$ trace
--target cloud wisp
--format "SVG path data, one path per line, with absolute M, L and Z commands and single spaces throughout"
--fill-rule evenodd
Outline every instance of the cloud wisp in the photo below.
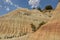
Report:
M 12 0 L 6 0 L 4 1 L 12 5 L 14 4 L 10 1 Z
M 15 4 L 10 0 L 5 0 L 5 2 L 10 4 L 11 5 L 15 6 L 15 7 L 19 8 L 19 6 Z
M 1 4 L 0 6 L 0 10 L 2 8 Z
M 11 8 L 7 7 L 6 10 L 9 11 L 10 9 Z
M 40 0 L 29 0 L 28 4 L 29 3 L 30 6 L 31 4 L 31 8 L 37 8 L 39 6 Z

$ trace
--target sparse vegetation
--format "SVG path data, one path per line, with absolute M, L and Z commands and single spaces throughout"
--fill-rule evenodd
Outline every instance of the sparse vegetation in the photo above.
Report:
M 28 33 L 21 33 L 20 36 L 23 36 L 27 34 Z
M 0 39 L 2 39 L 1 36 Z
M 52 10 L 53 9 L 51 5 L 48 5 L 44 8 L 47 10 Z
M 39 10 L 41 13 L 42 11 L 40 7 L 39 7 L 35 8 L 32 9 L 36 9 Z
M 40 27 L 46 23 L 47 22 L 42 21 L 39 25 L 37 29 L 36 27 L 32 22 L 31 27 L 33 32 L 34 32 L 40 28 Z
M 37 9 L 38 10 L 41 12 L 43 12 L 39 6 Z
M 26 35 L 28 33 L 23 33 L 23 35 Z
M 53 11 L 53 9 L 51 5 L 47 5 L 45 8 L 46 11 L 47 9 L 50 13 L 52 9 Z
M 39 25 L 37 29 L 38 30 L 41 26 L 45 24 L 47 22 L 42 21 Z
M 13 36 L 7 37 L 9 36 L 5 36 L 4 39 L 8 39 L 13 38 Z
M 39 25 L 40 26 L 44 25 L 46 22 L 42 21 Z
M 34 24 L 32 22 L 31 27 L 33 32 L 37 31 L 36 30 L 36 28 Z
M 28 13 L 24 13 L 24 15 L 28 15 L 26 16 L 32 15 Z
M 7 40 L 9 38 L 13 38 L 12 35 L 11 37 L 7 37 Z
M 51 17 L 51 16 L 52 15 L 48 16 Z
M 32 33 L 32 30 L 34 32 L 37 31 L 37 29 L 39 29 L 41 27 L 41 25 L 43 25 L 44 24 L 44 22 L 39 24 L 39 25 L 38 22 L 41 22 L 42 20 L 46 19 L 46 17 L 45 17 L 46 16 L 40 13 L 39 11 L 36 14 L 35 11 L 34 12 L 28 11 L 26 12 L 26 11 L 19 12 L 17 13 L 16 11 L 12 12 L 12 13 L 6 16 L 2 17 L 4 20 L 1 19 L 0 17 L 0 26 L 2 27 L 0 29 L 3 30 L 1 33 L 4 33 L 4 32 L 7 33 L 6 35 L 8 35 L 8 36 L 6 36 L 5 37 L 4 36 L 2 38 L 4 38 L 4 39 L 11 39 L 12 38 L 20 37 L 23 36 L 29 33 Z M 12 35 L 9 35 L 10 33 L 13 34 L 13 36 Z M 38 10 L 41 10 L 39 7 Z M 45 17 L 45 18 L 42 17 L 42 15 Z M 29 15 L 28 17 L 27 15 Z M 0 35 L 1 37 L 2 35 Z M 10 15 L 12 15 L 10 16 Z M 9 19 L 7 20 L 7 19 Z M 35 23 L 33 24 L 33 23 Z M 32 25 L 30 26 L 30 25 Z M 10 28 L 8 29 L 8 28 Z M 29 30 L 27 31 L 27 30 Z M 21 33 L 19 34 L 19 33 Z M 18 34 L 16 35 L 16 34 Z M 41 15 L 40 14 L 41 14 Z M 26 15 L 26 16 L 25 15 Z M 32 22 L 32 23 L 31 23 Z M 31 23 L 31 24 L 30 23 Z M 4 29 L 5 28 L 5 29 Z M 6 30 L 7 29 L 7 30 Z M 9 33 L 8 33 L 9 32 Z M 4 35 L 5 35 L 5 34 Z M 0 39 L 1 39 L 1 38 Z

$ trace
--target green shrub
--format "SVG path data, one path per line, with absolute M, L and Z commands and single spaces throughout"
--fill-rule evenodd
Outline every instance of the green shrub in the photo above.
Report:
M 8 38 L 6 39 L 13 38 L 12 35 L 11 37 L 6 37 Z
M 37 29 L 38 30 L 41 26 L 45 24 L 47 22 L 42 21 L 39 25 Z
M 41 26 L 45 24 L 45 22 L 43 21 L 38 25 Z
M 32 22 L 31 27 L 33 32 L 37 31 L 36 30 L 35 24 L 34 26 Z
M 6 36 L 3 38 L 6 39 L 14 38 L 14 36 L 8 36 L 10 37 Z
M 26 35 L 28 33 L 23 33 L 23 35 Z
M 39 7 L 36 9 L 39 10 L 41 13 L 42 11 L 40 7 Z
M 0 39 L 2 39 L 1 36 Z
M 25 13 L 23 14 L 29 16 L 32 15 L 28 13 Z
M 35 8 L 32 9 L 36 9 L 39 10 L 41 13 L 42 11 L 40 7 L 39 7 Z
M 40 27 L 46 23 L 47 22 L 42 21 L 39 25 L 37 29 L 33 23 L 32 22 L 31 27 L 33 32 L 34 32 L 40 28 Z
M 53 9 L 51 5 L 48 5 L 44 8 L 47 10 L 52 10 Z

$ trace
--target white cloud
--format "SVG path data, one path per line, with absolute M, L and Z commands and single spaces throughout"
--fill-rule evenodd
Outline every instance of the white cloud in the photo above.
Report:
M 17 5 L 13 5 L 18 8 L 20 7 Z
M 32 8 L 35 7 L 35 8 L 38 7 L 40 0 L 29 0 L 29 6 L 30 4 Z
M 2 8 L 1 4 L 0 6 L 0 10 Z
M 8 11 L 11 9 L 7 6 L 3 7 Z
M 19 6 L 15 4 L 10 0 L 5 0 L 5 2 L 9 3 L 9 4 L 14 6 L 18 8 L 19 8 Z
M 5 0 L 6 2 L 10 2 L 10 0 Z
M 12 5 L 14 4 L 10 1 L 12 0 L 6 0 L 4 1 Z
M 9 11 L 10 9 L 11 8 L 7 7 L 6 10 Z
M 2 8 L 1 4 L 0 7 L 1 8 Z

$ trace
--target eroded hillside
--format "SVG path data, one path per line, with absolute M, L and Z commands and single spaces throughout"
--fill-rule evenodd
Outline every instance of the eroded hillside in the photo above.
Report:
M 42 26 L 40 27 L 42 28 L 40 28 L 35 32 L 21 37 L 17 38 L 9 39 L 12 40 L 60 40 L 60 12 L 59 14 L 60 11 L 56 10 L 52 13 L 54 13 L 54 15 L 49 22 L 45 24 Z M 58 9 L 58 7 L 60 7 L 59 4 L 56 9 Z M 6 40 L 7 40 L 7 39 L 6 38 Z M 59 9 L 60 9 L 60 8 L 59 8 Z
M 3 16 L 0 17 L 0 39 L 3 40 L 5 39 L 5 40 L 60 40 L 59 37 L 60 37 L 60 34 L 59 33 L 60 33 L 60 31 L 59 30 L 60 30 L 60 27 L 59 26 L 60 26 L 60 21 L 56 21 L 59 20 L 60 14 L 57 14 L 58 13 L 60 12 L 60 6 L 59 5 L 60 5 L 60 3 L 58 4 L 57 8 L 54 11 L 51 11 L 51 12 L 40 12 L 40 11 L 35 9 L 34 10 L 24 9 L 25 8 L 17 9 Z M 49 21 L 50 19 L 51 21 Z M 43 25 L 43 24 L 45 24 Z M 56 14 L 57 14 L 57 15 Z M 58 16 L 59 15 L 59 16 Z M 49 21 L 49 22 L 48 21 Z M 42 26 L 41 26 L 42 25 Z M 59 28 L 59 29 L 58 28 Z M 56 33 L 56 34 L 55 33 Z M 57 38 L 58 37 L 58 38 Z
M 20 8 L 22 9 L 17 9 L 5 15 L 0 17 L 0 37 L 5 39 L 8 38 L 17 37 L 25 35 L 33 32 L 40 28 L 40 26 L 46 23 L 47 22 L 48 22 L 52 15 L 52 13 L 46 12 L 45 13 L 41 12 L 38 10 L 31 10 Z M 2 30 L 2 31 L 1 32 L 1 30 Z

